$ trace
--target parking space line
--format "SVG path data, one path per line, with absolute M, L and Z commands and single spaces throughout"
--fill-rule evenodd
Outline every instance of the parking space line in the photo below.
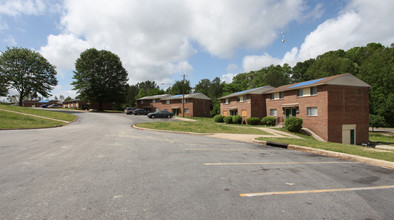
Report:
M 197 151 L 242 151 L 255 152 L 264 151 L 262 150 L 245 149 L 242 148 L 236 149 L 237 148 L 233 149 L 217 148 L 187 148 L 184 150 Z
M 385 185 L 383 186 L 361 187 L 355 188 L 346 188 L 332 189 L 312 190 L 289 191 L 270 192 L 254 193 L 250 193 L 240 194 L 241 197 L 250 197 L 263 196 L 280 195 L 299 194 L 317 193 L 334 192 L 354 191 L 370 190 L 387 189 L 394 189 L 394 185 Z
M 203 165 L 210 166 L 217 166 L 236 165 L 279 165 L 296 164 L 341 164 L 358 163 L 356 162 L 349 162 L 343 161 L 345 162 L 337 161 L 330 161 L 324 162 L 318 161 L 320 162 L 265 162 L 247 163 L 203 163 Z

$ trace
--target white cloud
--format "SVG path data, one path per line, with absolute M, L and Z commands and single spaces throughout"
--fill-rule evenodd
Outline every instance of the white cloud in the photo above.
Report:
M 256 71 L 259 70 L 264 67 L 268 66 L 272 64 L 277 65 L 277 64 L 281 64 L 282 60 L 275 58 L 271 57 L 269 54 L 265 53 L 263 54 L 265 55 L 257 56 L 245 56 L 243 59 L 243 68 L 244 72 Z
M 394 23 L 394 16 L 391 15 L 394 10 L 394 2 L 390 0 L 375 1 L 361 0 L 353 0 L 348 5 L 341 13 L 338 17 L 327 20 L 318 26 L 315 30 L 308 34 L 300 48 L 295 47 L 286 53 L 282 59 L 274 58 L 267 54 L 260 56 L 246 56 L 243 63 L 244 71 L 254 70 L 272 64 L 279 64 L 288 63 L 293 66 L 298 62 L 313 58 L 326 52 L 340 49 L 347 50 L 357 46 L 364 46 L 369 43 L 374 42 L 381 43 L 387 46 L 394 42 L 394 30 L 392 26 Z
M 72 87 L 70 86 L 63 87 L 62 85 L 58 85 L 54 87 L 54 88 L 51 92 L 52 96 L 48 98 L 51 99 L 53 99 L 56 95 L 59 98 L 60 95 L 64 95 L 62 96 L 66 97 L 70 96 L 71 98 L 75 98 L 77 94 L 76 95 L 76 90 L 72 90 Z
M 5 1 L 0 4 L 0 15 L 15 16 L 23 14 L 30 15 L 36 15 L 40 14 L 44 12 L 46 8 L 45 4 L 40 0 L 7 0 L 9 1 Z
M 233 79 L 233 77 L 234 77 L 239 73 L 226 73 L 228 74 L 223 74 L 221 77 L 221 82 L 231 83 Z
M 90 47 L 89 43 L 78 38 L 71 34 L 66 34 L 62 35 L 48 35 L 47 46 L 41 47 L 40 52 L 45 58 L 49 60 L 49 62 L 55 65 L 61 69 L 73 69 L 76 59 L 79 58 L 81 52 L 82 52 Z
M 41 51 L 54 65 L 64 68 L 73 69 L 75 60 L 84 47 L 88 46 L 112 51 L 120 57 L 129 74 L 130 82 L 136 82 L 145 80 L 166 81 L 179 72 L 191 72 L 194 68 L 186 61 L 201 48 L 214 56 L 229 58 L 240 48 L 259 49 L 271 44 L 277 36 L 278 30 L 293 20 L 299 18 L 303 9 L 302 0 L 292 0 L 266 1 L 254 0 L 244 1 L 232 0 L 218 1 L 202 0 L 198 1 L 190 0 L 152 0 L 140 1 L 120 0 L 108 1 L 86 0 L 66 0 L 64 6 L 64 14 L 61 19 L 61 34 L 49 36 L 47 45 L 42 47 Z

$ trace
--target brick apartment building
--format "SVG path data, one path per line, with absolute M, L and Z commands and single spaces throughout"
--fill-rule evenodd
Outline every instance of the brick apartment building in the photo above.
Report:
M 183 115 L 189 117 L 208 117 L 210 114 L 210 98 L 200 93 L 194 93 L 192 94 L 188 94 L 182 95 L 178 95 L 172 96 L 168 94 L 153 96 L 148 96 L 141 98 L 137 100 L 137 108 L 142 108 L 150 112 L 157 110 L 167 110 L 174 113 L 175 116 L 179 115 L 179 117 Z M 186 100 L 184 104 L 182 103 L 183 99 Z
M 265 96 L 266 100 L 266 109 L 267 115 L 277 117 L 277 121 L 282 122 L 287 118 L 292 117 L 298 117 L 303 119 L 303 127 L 310 129 L 325 141 L 336 142 L 347 144 L 360 144 L 369 140 L 369 85 L 351 74 L 347 73 L 344 74 L 298 83 L 282 86 L 267 92 Z
M 40 107 L 45 104 L 50 105 L 54 104 L 58 105 L 62 105 L 60 104 L 62 103 L 56 100 L 35 100 L 37 101 L 31 100 L 23 100 L 22 102 L 22 106 L 27 107 Z
M 84 101 L 77 99 L 73 99 L 75 100 L 71 100 L 65 101 L 63 103 L 63 108 L 84 109 L 99 109 L 99 104 L 98 102 L 94 102 Z M 113 103 L 107 102 L 106 103 L 102 103 L 102 106 L 103 110 L 113 110 L 115 106 L 114 105 Z
M 257 88 L 234 93 L 220 98 L 220 108 L 221 114 L 225 116 L 230 115 L 241 115 L 244 121 L 250 117 L 257 117 L 262 118 L 266 116 L 266 102 L 265 98 L 263 94 L 270 90 L 274 89 L 274 87 L 268 86 L 265 86 Z
M 144 109 L 149 112 L 153 112 L 157 110 L 164 110 L 163 103 L 160 101 L 164 98 L 170 97 L 172 95 L 168 94 L 161 94 L 163 95 L 146 96 L 139 99 L 137 99 L 137 108 L 139 108 Z
M 257 117 L 262 118 L 266 116 L 272 116 L 277 118 L 277 124 L 282 124 L 286 118 L 293 117 L 297 117 L 303 119 L 303 127 L 311 130 L 325 141 L 336 142 L 347 144 L 360 144 L 369 140 L 369 85 L 351 74 L 347 73 L 344 74 L 292 84 L 270 89 L 262 87 L 236 93 L 220 98 L 221 102 L 221 115 L 241 115 L 244 119 L 250 117 Z

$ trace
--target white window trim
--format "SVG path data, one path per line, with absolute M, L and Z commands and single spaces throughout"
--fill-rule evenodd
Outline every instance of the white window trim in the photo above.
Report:
M 306 111 L 307 109 L 307 116 L 311 116 L 314 117 L 318 116 L 318 107 L 307 107 Z M 315 113 L 312 109 L 316 109 L 316 111 Z M 310 108 L 312 110 L 309 111 Z M 316 114 L 313 114 L 314 113 Z
M 277 116 L 277 109 L 270 109 L 270 116 Z M 274 113 L 274 114 L 271 113 L 275 112 Z

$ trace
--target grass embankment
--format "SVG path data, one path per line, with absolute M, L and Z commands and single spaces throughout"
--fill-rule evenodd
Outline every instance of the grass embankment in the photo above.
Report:
M 15 129 L 38 128 L 43 128 L 59 126 L 65 124 L 64 122 L 30 116 L 17 113 L 2 111 L 0 110 L 0 129 Z M 30 114 L 38 116 L 41 116 L 54 119 L 66 121 L 72 121 L 76 119 L 76 116 L 70 114 L 50 111 L 40 110 L 23 107 L 7 105 L 0 105 L 0 109 L 10 110 L 13 111 Z
M 153 122 L 137 124 L 136 126 L 143 128 L 156 129 L 161 130 L 180 131 L 184 132 L 205 133 L 222 133 L 245 134 L 252 134 L 267 135 L 270 133 L 251 127 L 247 127 L 233 126 L 221 123 L 214 122 L 213 118 L 191 118 L 197 121 L 173 121 L 157 122 Z
M 302 146 L 320 149 L 337 152 L 360 156 L 377 159 L 389 161 L 394 162 L 394 150 L 379 149 L 373 148 L 364 147 L 357 145 L 349 145 L 337 143 L 327 142 L 321 142 L 314 139 L 313 137 L 296 133 L 291 133 L 303 137 L 303 139 L 287 138 L 257 138 L 257 140 L 268 141 L 280 142 L 289 144 Z M 286 131 L 281 129 L 279 130 Z
M 394 133 L 372 132 L 371 133 L 370 131 L 369 136 L 370 141 L 371 141 L 386 145 L 390 145 L 394 146 Z

